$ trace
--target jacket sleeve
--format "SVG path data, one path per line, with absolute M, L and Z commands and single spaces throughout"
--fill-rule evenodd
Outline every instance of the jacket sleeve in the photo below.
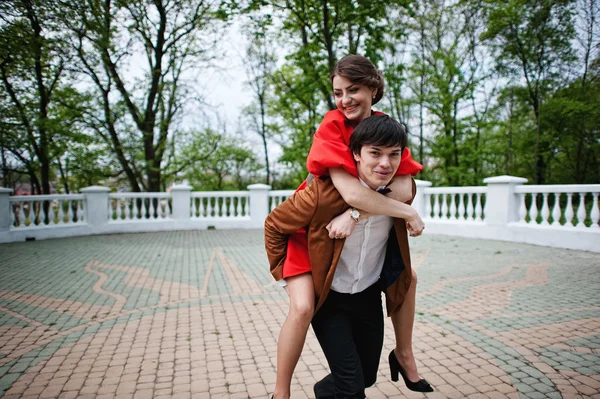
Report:
M 309 225 L 313 217 L 318 204 L 318 192 L 319 180 L 315 179 L 305 190 L 298 191 L 274 209 L 267 217 L 265 221 L 264 232 L 265 247 L 270 267 L 271 273 L 276 280 L 281 280 L 283 265 L 287 254 L 288 236 Z

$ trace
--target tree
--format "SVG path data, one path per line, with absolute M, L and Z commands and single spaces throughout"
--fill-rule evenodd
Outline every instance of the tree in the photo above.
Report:
M 29 176 L 34 191 L 44 194 L 49 194 L 52 175 L 52 162 L 53 142 L 61 129 L 63 121 L 56 117 L 56 96 L 65 78 L 69 55 L 61 44 L 61 38 L 55 26 L 55 1 L 20 0 L 12 2 L 0 2 L 0 14 L 3 15 L 0 30 L 0 77 L 2 85 L 1 102 L 2 118 L 2 147 L 9 152 L 17 165 L 21 165 Z
M 527 93 L 526 100 L 533 114 L 535 133 L 533 175 L 537 184 L 543 184 L 547 177 L 547 168 L 550 157 L 549 145 L 550 139 L 542 124 L 542 111 L 544 102 L 562 82 L 565 70 L 573 60 L 573 51 L 570 43 L 574 38 L 574 28 L 572 20 L 572 0 L 544 0 L 540 1 L 524 0 L 508 2 L 497 0 L 487 0 L 483 3 L 487 6 L 487 30 L 481 37 L 488 41 L 496 51 L 496 60 L 497 70 L 509 77 L 521 77 Z
M 125 173 L 133 191 L 160 191 L 164 186 L 162 169 L 178 119 L 184 110 L 188 95 L 186 78 L 190 77 L 207 61 L 215 39 L 211 34 L 223 14 L 216 4 L 209 1 L 175 0 L 153 0 L 112 2 L 108 0 L 92 0 L 84 2 L 67 1 L 66 22 L 75 35 L 72 44 L 78 55 L 82 68 L 94 85 L 100 108 L 95 112 L 90 113 L 94 122 L 94 129 L 112 149 Z M 127 72 L 130 64 L 136 65 L 143 72 L 133 77 Z
M 195 132 L 193 141 L 183 150 L 184 154 L 195 154 L 199 152 L 205 155 L 202 159 L 194 161 L 186 171 L 184 176 L 196 189 L 221 191 L 227 189 L 245 190 L 247 185 L 255 179 L 257 173 L 262 167 L 251 150 L 239 144 L 239 141 L 209 129 Z
M 271 176 L 269 158 L 269 153 L 267 145 L 268 128 L 266 118 L 267 118 L 268 92 L 271 77 L 275 68 L 275 57 L 273 49 L 270 44 L 272 40 L 272 35 L 269 31 L 270 24 L 270 14 L 257 16 L 250 16 L 252 23 L 252 27 L 247 33 L 250 42 L 247 48 L 244 63 L 248 80 L 247 82 L 256 98 L 257 106 L 251 105 L 245 109 L 245 113 L 248 117 L 251 127 L 261 138 L 263 146 L 265 165 L 266 169 L 265 184 L 270 184 Z
M 280 33 L 280 41 L 282 48 L 289 49 L 285 62 L 273 76 L 273 92 L 275 96 L 269 107 L 269 114 L 274 116 L 277 126 L 275 130 L 286 135 L 290 145 L 284 147 L 284 159 L 295 170 L 303 170 L 306 157 L 300 157 L 308 152 L 311 137 L 325 112 L 335 108 L 329 78 L 330 74 L 339 58 L 350 53 L 359 53 L 376 62 L 382 59 L 385 33 L 389 28 L 385 17 L 390 10 L 408 8 L 410 0 L 381 1 L 361 0 L 351 2 L 336 0 L 317 1 L 313 0 L 270 0 L 266 2 L 254 2 L 250 5 L 256 9 L 265 5 L 272 9 L 277 21 L 281 21 L 281 25 L 277 27 Z

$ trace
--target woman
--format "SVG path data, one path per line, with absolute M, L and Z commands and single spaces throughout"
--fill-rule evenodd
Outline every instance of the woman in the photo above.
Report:
M 316 133 L 307 162 L 308 171 L 315 176 L 330 175 L 334 185 L 346 202 L 358 210 L 353 215 L 345 213 L 334 218 L 328 227 L 330 238 L 346 238 L 352 231 L 358 213 L 361 218 L 373 213 L 405 219 L 411 236 L 420 235 L 424 226 L 417 212 L 410 206 L 402 202 L 411 198 L 412 185 L 410 174 L 416 175 L 423 167 L 413 160 L 408 149 L 404 152 L 399 169 L 390 187 L 391 191 L 387 198 L 362 185 L 357 178 L 357 170 L 348 146 L 350 134 L 357 124 L 374 113 L 370 107 L 382 98 L 384 90 L 384 81 L 382 75 L 369 60 L 360 56 L 350 55 L 339 61 L 331 76 L 337 110 L 328 112 Z M 280 332 L 277 350 L 277 376 L 274 398 L 289 398 L 292 375 L 301 353 L 309 325 L 315 311 L 314 292 L 304 232 L 301 231 L 290 237 L 283 274 L 290 299 L 290 310 Z M 425 380 L 420 379 L 412 351 L 412 332 L 414 321 L 416 289 L 416 275 L 413 270 L 412 281 L 401 308 L 391 313 L 396 339 L 396 347 L 389 356 L 392 379 L 397 382 L 399 372 L 409 389 L 422 392 L 431 392 L 432 388 Z M 307 186 L 305 181 L 297 190 L 302 190 Z

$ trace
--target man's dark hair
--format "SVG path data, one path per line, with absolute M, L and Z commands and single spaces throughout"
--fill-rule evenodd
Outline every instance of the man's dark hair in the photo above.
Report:
M 351 135 L 349 145 L 350 149 L 353 153 L 360 154 L 362 146 L 367 145 L 385 147 L 400 146 L 402 152 L 407 145 L 407 135 L 404 126 L 389 116 L 380 114 L 371 116 L 360 122 Z

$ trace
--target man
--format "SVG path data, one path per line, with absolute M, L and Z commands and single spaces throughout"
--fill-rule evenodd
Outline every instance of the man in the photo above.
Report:
M 388 315 L 399 308 L 411 283 L 411 270 L 405 220 L 376 215 L 360 219 L 357 210 L 348 208 L 328 177 L 314 179 L 305 190 L 296 193 L 272 212 L 265 221 L 265 246 L 274 278 L 280 281 L 287 248 L 287 236 L 302 228 L 306 228 L 316 303 L 316 313 L 312 322 L 313 328 L 330 366 L 331 373 L 315 385 L 316 398 L 365 398 L 364 390 L 375 383 L 383 341 L 383 317 L 381 301 L 381 288 L 385 289 Z M 407 138 L 403 126 L 386 115 L 375 115 L 366 119 L 357 126 L 349 140 L 362 184 L 375 190 L 385 188 L 396 173 Z M 354 232 L 345 240 L 331 240 L 326 227 L 332 217 L 348 210 L 357 221 Z M 413 198 L 416 189 L 413 182 Z

